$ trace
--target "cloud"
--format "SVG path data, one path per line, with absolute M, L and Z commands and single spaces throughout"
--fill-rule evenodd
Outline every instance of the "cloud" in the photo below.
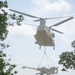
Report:
M 66 14 L 71 8 L 71 5 L 65 0 L 59 0 L 52 2 L 49 0 L 32 0 L 32 2 L 35 7 L 32 7 L 31 13 L 35 15 L 42 16 L 43 17 L 47 16 L 45 17 L 50 16 L 50 17 L 53 16 L 55 17 L 56 16 L 61 16 L 62 14 L 62 16 Z M 15 25 L 14 27 L 10 27 L 7 29 L 11 32 L 9 33 L 15 36 L 24 36 L 22 37 L 28 36 L 32 36 L 36 33 L 35 32 L 31 26 L 25 25 L 19 26 Z M 65 33 L 66 34 L 74 34 L 75 30 L 73 25 L 71 29 L 71 26 L 72 22 L 70 23 L 69 21 L 68 25 L 69 23 L 69 26 L 66 25 L 67 23 L 64 25 L 60 26 L 58 26 L 58 30 L 59 30 Z M 68 38 L 68 41 L 66 36 L 62 37 L 65 38 L 68 42 L 69 40 Z
M 32 14 L 43 17 L 53 17 L 60 16 L 64 16 L 68 15 L 69 11 L 71 10 L 71 6 L 69 2 L 68 4 L 68 1 L 64 0 L 53 0 L 53 2 L 52 2 L 49 0 L 32 0 L 32 3 L 36 6 L 34 7 L 33 8 L 31 11 Z M 72 21 L 70 21 L 61 25 L 61 26 L 56 27 L 58 28 L 54 28 L 56 29 L 63 32 L 65 34 L 61 37 L 61 41 L 64 43 L 70 43 L 73 35 L 75 34 L 75 29 L 73 28 L 75 28 L 73 19 Z M 56 23 L 60 21 L 60 19 L 58 20 L 57 21 Z M 52 22 L 54 22 L 53 20 Z M 62 20 L 63 19 L 61 19 L 61 20 Z M 49 23 L 50 23 L 50 22 L 49 21 Z
M 36 33 L 35 32 L 31 26 L 26 25 L 22 25 L 20 26 L 14 25 L 14 27 L 10 27 L 12 26 L 8 27 L 9 33 L 11 35 L 17 36 L 21 36 L 25 37 L 26 36 L 32 36 Z
M 53 2 L 53 3 L 48 0 L 32 0 L 35 5 L 35 6 L 32 11 L 32 15 L 33 14 L 41 16 L 45 16 L 43 15 L 48 16 L 55 15 L 53 16 L 57 15 L 55 16 L 60 15 L 62 14 L 63 15 L 64 14 L 71 9 L 71 5 L 65 0 L 58 0 Z
M 31 10 L 31 13 L 38 16 L 47 17 L 51 17 L 55 16 L 53 17 L 58 16 L 66 16 L 67 14 L 67 17 L 70 10 L 71 10 L 71 6 L 72 6 L 68 1 L 64 0 L 53 0 L 53 2 L 52 2 L 49 0 L 32 0 L 32 3 L 36 6 L 32 8 L 34 9 Z M 63 25 L 57 27 L 57 29 L 65 33 L 65 35 L 70 35 L 68 36 L 73 35 L 74 35 L 75 31 L 74 27 L 75 28 L 74 22 L 75 22 L 74 20 L 72 20 L 66 23 L 63 23 Z M 60 21 L 60 19 L 56 20 L 57 22 L 56 23 Z M 51 21 L 54 22 L 54 20 Z M 70 12 L 70 14 L 71 14 L 71 13 Z M 49 23 L 50 25 L 50 22 Z
M 46 17 L 49 16 L 53 16 L 51 15 L 55 16 L 63 14 L 64 16 L 64 13 L 70 10 L 71 8 L 71 6 L 67 1 L 63 0 L 58 0 L 53 2 L 53 3 L 48 0 L 32 0 L 32 2 L 35 7 L 32 8 L 31 12 L 32 14 L 45 17 L 46 15 Z M 31 36 L 35 34 L 35 32 L 32 28 L 31 26 L 23 25 L 22 26 L 18 27 L 20 26 L 8 27 L 11 29 L 9 29 L 11 34 L 17 35 L 15 34 L 22 36 Z M 63 10 L 64 10 L 64 11 L 63 12 Z M 56 14 L 55 15 L 55 13 L 56 13 Z

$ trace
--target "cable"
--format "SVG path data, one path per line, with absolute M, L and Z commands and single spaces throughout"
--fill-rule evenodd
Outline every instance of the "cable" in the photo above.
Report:
M 51 62 L 51 61 L 48 55 L 46 53 L 46 55 L 50 61 L 53 66 L 55 65 Z
M 46 58 L 48 65 L 49 69 L 50 67 L 47 57 Z
M 45 54 L 47 62 L 49 61 L 47 60 L 50 60 L 51 63 L 54 67 L 54 65 L 51 61 L 49 57 L 46 52 L 46 46 L 45 49 Z M 48 62 L 48 64 L 49 68 L 50 67 L 49 64 Z
M 43 60 L 45 53 L 45 51 L 43 55 L 43 56 L 38 67 L 39 68 Z
M 48 65 L 49 69 L 50 67 L 48 61 L 46 54 L 46 47 L 45 45 L 44 50 L 45 55 Z
M 53 66 L 54 67 L 55 67 L 53 63 L 51 61 L 49 57 L 46 52 L 46 45 L 44 48 L 44 53 L 39 65 L 38 68 L 40 67 L 42 62 L 45 56 L 46 58 L 46 60 L 48 64 L 49 69 L 50 68 L 48 60 L 48 58 Z

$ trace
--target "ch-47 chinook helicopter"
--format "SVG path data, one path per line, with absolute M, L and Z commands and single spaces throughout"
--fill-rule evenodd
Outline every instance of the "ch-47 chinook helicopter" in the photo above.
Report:
M 63 33 L 53 28 L 52 28 L 53 26 L 57 26 L 70 20 L 74 18 L 70 16 L 68 16 L 68 18 L 53 25 L 52 25 L 50 27 L 46 26 L 46 20 L 48 20 L 48 19 L 53 19 L 53 18 L 41 18 L 41 17 L 34 16 L 29 14 L 23 13 L 12 9 L 9 9 L 10 11 L 12 11 L 12 12 L 16 12 L 16 13 L 22 14 L 22 15 L 28 16 L 28 17 L 31 17 L 31 18 L 38 18 L 38 20 L 35 20 L 35 22 L 39 21 L 40 22 L 40 25 L 37 27 L 37 31 L 36 34 L 34 36 L 35 39 L 36 39 L 36 41 L 35 44 L 38 44 L 40 47 L 41 48 L 41 46 L 52 46 L 53 48 L 55 48 L 55 43 L 54 43 L 54 39 L 53 39 L 55 35 L 54 35 L 54 33 L 51 33 L 51 30 L 53 30 L 53 31 L 63 34 Z M 57 17 L 57 18 L 61 18 L 61 17 Z M 62 18 L 63 18 L 63 17 Z

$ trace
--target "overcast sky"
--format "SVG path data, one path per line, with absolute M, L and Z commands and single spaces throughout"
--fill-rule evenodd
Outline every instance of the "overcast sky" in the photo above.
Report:
M 17 68 L 15 68 L 19 71 L 17 75 L 35 75 L 36 71 L 27 69 L 23 69 L 20 67 L 24 66 L 28 66 L 37 68 L 42 58 L 44 51 L 44 47 L 40 48 L 42 49 L 40 50 L 38 45 L 35 44 L 36 39 L 35 41 L 34 34 L 36 33 L 37 25 L 39 25 L 39 22 L 34 23 L 32 18 L 25 16 L 25 20 L 23 24 L 21 25 L 23 26 L 19 26 L 15 25 L 14 27 L 8 27 L 9 33 L 9 34 L 6 41 L 8 43 L 12 46 L 6 50 L 5 49 L 6 53 L 11 56 L 12 62 L 13 63 L 17 64 Z M 12 9 L 23 12 L 34 15 L 40 17 L 46 18 L 57 17 L 70 16 L 74 16 L 75 14 L 75 1 L 73 0 L 14 0 L 16 1 L 11 0 L 7 0 L 8 2 L 9 8 Z M 51 66 L 55 65 L 53 66 L 59 67 L 59 72 L 58 73 L 57 75 L 64 75 L 62 74 L 69 75 L 75 75 L 75 71 L 74 70 L 70 70 L 67 72 L 62 72 L 61 69 L 60 71 L 61 67 L 62 66 L 58 65 L 59 55 L 64 51 L 71 51 L 74 49 L 71 47 L 71 43 L 74 39 L 75 41 L 75 19 L 73 19 L 69 21 L 60 25 L 61 26 L 54 27 L 54 28 L 63 32 L 65 34 L 61 34 L 54 32 L 52 33 L 55 33 L 55 39 L 54 37 L 55 43 L 55 49 L 54 51 L 52 47 L 46 47 L 46 50 L 47 54 L 50 58 L 50 60 L 49 65 Z M 51 20 L 47 20 L 46 23 L 47 26 L 50 26 L 54 24 L 63 20 L 64 19 L 55 19 L 57 20 L 49 19 Z M 47 64 L 46 59 L 44 59 L 44 61 L 42 63 L 43 66 L 47 67 L 48 66 L 48 62 Z M 31 24 L 36 26 L 31 26 L 27 24 Z

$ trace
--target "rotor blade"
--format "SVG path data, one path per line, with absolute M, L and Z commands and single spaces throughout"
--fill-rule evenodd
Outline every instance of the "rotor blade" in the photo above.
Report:
M 44 18 L 45 20 L 54 19 L 66 18 L 73 17 L 71 16 L 64 16 L 62 17 L 54 17 L 48 18 Z
M 33 21 L 35 22 L 39 21 L 44 20 L 43 18 L 39 18 L 39 19 Z
M 62 17 L 58 17 L 48 18 L 40 18 L 45 20 L 54 19 L 58 19 L 63 18 L 70 17 L 72 16 L 66 16 Z M 37 22 L 35 21 L 40 21 L 40 19 L 36 20 L 33 21 Z
M 64 20 L 55 24 L 49 27 L 57 26 L 70 20 L 74 18 L 72 17 L 69 18 Z
M 51 28 L 52 30 L 57 32 L 63 34 L 63 32 L 61 32 L 55 29 Z
M 38 17 L 31 15 L 24 13 L 11 9 L 8 9 L 11 11 L 24 15 L 34 18 L 41 18 L 39 17 Z
M 33 21 L 35 22 L 40 21 L 40 19 L 36 20 Z

